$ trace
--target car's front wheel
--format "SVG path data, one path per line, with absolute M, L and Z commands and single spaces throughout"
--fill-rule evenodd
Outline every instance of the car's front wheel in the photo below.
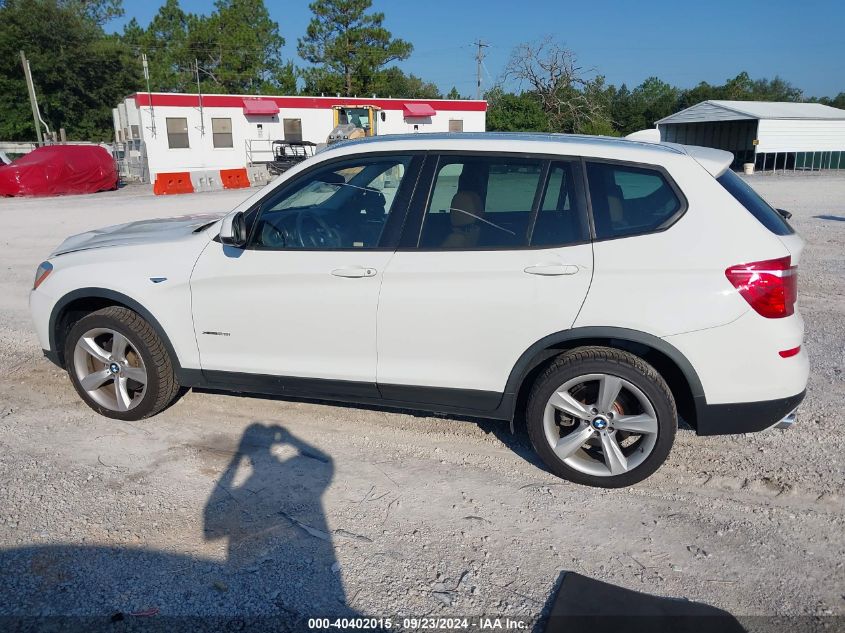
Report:
M 74 324 L 66 338 L 64 354 L 66 367 L 72 383 L 83 400 L 93 409 L 104 416 L 124 420 L 137 420 L 157 414 L 172 402 L 179 389 L 169 355 L 160 338 L 150 324 L 133 311 L 119 306 L 111 306 L 87 315 Z
M 643 359 L 618 349 L 599 347 L 584 347 L 574 349 L 556 358 L 540 375 L 534 385 L 527 404 L 526 419 L 528 433 L 535 450 L 554 474 L 580 484 L 610 488 L 632 485 L 651 475 L 666 459 L 673 443 L 677 426 L 677 413 L 673 396 L 662 376 Z

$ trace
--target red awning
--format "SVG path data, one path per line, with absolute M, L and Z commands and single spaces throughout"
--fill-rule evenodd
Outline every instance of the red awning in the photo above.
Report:
M 403 103 L 403 114 L 405 118 L 414 117 L 429 117 L 435 115 L 436 113 L 435 109 L 427 103 Z
M 245 98 L 243 101 L 243 112 L 247 115 L 262 115 L 271 116 L 279 113 L 279 107 L 275 100 L 254 98 Z

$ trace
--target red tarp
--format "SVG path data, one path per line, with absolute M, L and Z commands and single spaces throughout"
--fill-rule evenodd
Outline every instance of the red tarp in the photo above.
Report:
M 273 115 L 278 114 L 280 110 L 278 104 L 274 101 L 269 99 L 249 98 L 245 98 L 243 101 L 243 113 L 246 115 Z
M 430 105 L 426 103 L 403 103 L 403 114 L 405 118 L 414 117 L 427 117 L 434 116 L 436 113 L 435 109 Z
M 0 196 L 37 196 L 90 193 L 117 188 L 118 176 L 115 161 L 107 150 L 97 145 L 52 145 L 38 148 L 14 161 L 10 165 L 0 166 Z

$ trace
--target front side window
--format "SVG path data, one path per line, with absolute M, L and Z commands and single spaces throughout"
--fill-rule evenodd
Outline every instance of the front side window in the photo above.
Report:
M 671 224 L 683 207 L 680 199 L 663 174 L 658 169 L 610 163 L 587 162 L 587 172 L 596 239 L 604 239 L 629 236 L 659 230 Z
M 212 126 L 213 148 L 233 148 L 232 126 L 230 118 L 212 118 Z
M 396 196 L 410 163 L 411 158 L 390 156 L 342 162 L 305 176 L 266 201 L 261 208 L 252 233 L 252 247 L 260 249 L 362 249 L 378 247 L 388 218 L 393 209 Z
M 168 141 L 168 145 L 170 149 L 183 148 L 189 148 L 189 143 L 187 118 L 172 118 L 168 117 L 166 120 L 166 126 Z M 127 138 L 129 137 L 127 131 Z
M 438 166 L 423 223 L 419 244 L 422 249 L 472 249 L 522 247 L 527 245 L 532 209 L 542 170 L 542 161 L 522 158 L 443 157 Z

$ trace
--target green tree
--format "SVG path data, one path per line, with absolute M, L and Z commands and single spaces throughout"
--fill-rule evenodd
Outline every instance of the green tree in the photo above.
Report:
M 308 5 L 314 15 L 307 28 L 306 36 L 298 40 L 298 53 L 305 60 L 321 67 L 315 71 L 304 71 L 306 86 L 314 88 L 324 88 L 336 85 L 336 76 L 341 79 L 342 92 L 347 96 L 371 93 L 378 71 L 390 62 L 407 58 L 413 50 L 412 44 L 394 37 L 383 25 L 384 13 L 366 13 L 371 8 L 372 0 L 316 0 Z M 332 90 L 319 90 L 326 93 Z
M 678 104 L 678 109 L 686 108 L 706 100 L 747 100 L 770 101 L 797 101 L 801 99 L 801 91 L 787 81 L 777 76 L 772 79 L 764 79 L 752 80 L 747 72 L 743 71 L 733 78 L 729 79 L 722 85 L 712 85 L 703 81 L 693 88 L 680 92 Z
M 487 129 L 491 131 L 549 131 L 549 121 L 543 110 L 539 99 L 534 94 L 527 92 L 517 94 L 505 92 L 497 86 L 484 94 L 488 102 L 487 120 Z
M 124 12 L 121 0 L 62 0 L 58 2 L 59 7 L 67 8 L 77 14 L 81 15 L 97 24 L 101 26 L 114 19 L 123 16 Z
M 133 50 L 138 57 L 145 52 L 148 58 L 151 89 L 155 91 L 167 91 L 184 92 L 195 86 L 188 68 L 194 62 L 187 48 L 189 23 L 191 17 L 182 10 L 177 0 L 167 0 L 159 9 L 146 29 L 142 29 L 134 17 L 124 28 L 123 39 Z
M 443 98 L 436 85 L 425 81 L 413 74 L 406 74 L 400 69 L 394 66 L 377 72 L 372 83 L 373 93 L 383 96 L 391 96 L 407 98 L 436 99 Z
M 244 92 L 250 93 L 295 92 L 295 74 L 292 64 L 283 62 L 281 50 L 285 42 L 279 31 L 277 23 L 270 19 L 269 13 L 263 0 L 216 0 L 215 10 L 209 17 L 189 16 L 186 46 L 189 69 L 194 59 L 199 61 L 201 82 L 211 90 L 233 93 Z
M 140 67 L 128 48 L 118 37 L 105 34 L 94 12 L 89 11 L 92 3 L 71 3 L 54 0 L 5 0 L 0 6 L 0 139 L 31 141 L 36 137 L 18 50 L 23 49 L 29 59 L 41 112 L 51 129 L 65 128 L 70 139 L 100 141 L 113 138 L 112 109 L 124 96 L 142 87 Z M 119 6 L 113 2 L 100 5 Z
M 836 108 L 845 109 L 845 92 L 840 92 L 834 98 L 826 97 L 816 98 L 814 97 L 808 100 L 812 102 L 816 102 Z
M 799 101 L 801 98 L 801 90 L 797 88 L 787 81 L 777 76 L 772 79 L 763 79 L 755 80 L 752 85 L 752 91 L 753 99 L 757 100 L 774 101 Z
M 633 104 L 639 117 L 636 129 L 629 129 L 622 132 L 626 134 L 641 129 L 652 128 L 657 121 L 677 111 L 680 92 L 677 88 L 655 77 L 650 77 L 632 91 Z
M 461 95 L 457 88 L 453 86 L 448 93 L 446 97 L 447 99 L 454 100 L 458 100 L 462 99 Z

